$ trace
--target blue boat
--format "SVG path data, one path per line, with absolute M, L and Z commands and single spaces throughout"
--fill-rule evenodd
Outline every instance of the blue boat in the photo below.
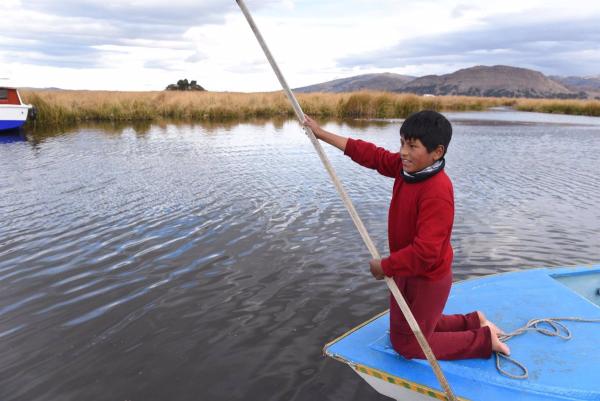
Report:
M 519 379 L 502 374 L 497 367 L 495 358 L 452 361 L 440 361 L 440 366 L 456 397 L 461 400 L 484 401 L 505 401 L 600 400 L 600 265 L 590 266 L 534 269 L 488 276 L 454 283 L 445 311 L 449 314 L 479 310 L 506 332 L 511 332 L 526 325 L 529 320 L 541 318 L 578 318 L 591 321 L 577 321 L 559 320 L 558 331 L 570 339 L 545 335 L 535 331 L 528 331 L 507 341 L 511 349 L 511 357 L 528 370 L 528 377 Z M 381 394 L 403 401 L 447 399 L 427 360 L 406 360 L 394 351 L 389 340 L 389 314 L 387 310 L 324 346 L 325 354 L 348 365 Z M 525 371 L 506 359 L 499 358 L 500 368 L 517 377 Z M 552 326 L 542 323 L 540 327 L 553 331 Z

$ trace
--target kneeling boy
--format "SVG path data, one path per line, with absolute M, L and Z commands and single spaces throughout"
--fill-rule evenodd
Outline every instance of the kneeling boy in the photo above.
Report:
M 314 120 L 307 116 L 304 124 L 312 130 L 316 137 L 340 149 L 354 161 L 365 167 L 377 170 L 380 174 L 395 179 L 388 217 L 388 230 L 390 255 L 384 259 L 370 261 L 370 270 L 375 278 L 393 277 L 436 357 L 443 360 L 474 358 L 489 358 L 493 350 L 509 354 L 510 349 L 497 338 L 502 332 L 479 311 L 463 315 L 446 315 L 442 313 L 451 288 L 453 251 L 450 240 L 454 217 L 454 197 L 452 184 L 444 170 L 446 154 L 452 133 L 451 123 L 442 115 L 434 111 L 425 110 L 409 116 L 400 127 L 401 148 L 397 154 L 364 141 L 347 138 L 325 131 Z M 390 294 L 390 336 L 392 345 L 398 353 L 407 358 L 426 358 L 394 298 Z

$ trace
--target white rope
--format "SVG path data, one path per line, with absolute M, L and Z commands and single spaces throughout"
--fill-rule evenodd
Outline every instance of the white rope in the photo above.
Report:
M 498 336 L 499 340 L 505 342 L 516 336 L 526 333 L 528 331 L 534 331 L 547 336 L 556 337 L 566 340 L 570 340 L 572 336 L 571 332 L 565 324 L 559 323 L 559 321 L 590 322 L 600 323 L 600 319 L 588 319 L 576 317 L 562 317 L 560 318 L 548 318 L 532 319 L 524 326 L 510 333 L 503 334 Z M 513 358 L 499 352 L 495 352 L 496 356 L 496 367 L 500 374 L 515 379 L 527 379 L 529 375 L 527 367 Z M 523 373 L 519 374 L 512 374 L 502 367 L 502 360 L 514 365 Z M 541 327 L 545 325 L 548 327 Z
M 393 295 L 424 353 L 445 393 L 448 400 L 456 401 L 454 394 L 440 368 L 439 364 L 404 298 L 400 292 L 394 280 L 386 276 L 385 281 Z M 308 127 L 303 128 L 311 141 L 339 194 L 370 253 L 374 259 L 381 259 L 375 246 L 344 188 L 316 137 Z M 243 0 L 236 0 L 247 20 L 286 94 L 293 107 L 296 115 L 301 124 L 304 122 L 304 114 L 275 61 Z

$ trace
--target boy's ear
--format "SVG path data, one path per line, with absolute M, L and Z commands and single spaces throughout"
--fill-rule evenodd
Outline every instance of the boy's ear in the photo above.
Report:
M 441 159 L 442 158 L 444 154 L 445 148 L 444 146 L 440 144 L 434 149 L 433 154 L 434 158 L 436 161 Z

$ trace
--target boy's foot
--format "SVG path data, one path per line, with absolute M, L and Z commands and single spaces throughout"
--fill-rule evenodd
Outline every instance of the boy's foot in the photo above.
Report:
M 492 348 L 493 351 L 502 353 L 506 355 L 510 355 L 510 349 L 506 344 L 499 340 L 499 339 L 497 335 L 494 331 L 492 331 L 490 327 L 491 332 Z
M 477 311 L 480 323 L 480 327 L 485 327 L 485 326 L 489 327 L 491 331 L 497 335 L 501 335 L 505 334 L 503 330 L 502 330 L 493 323 L 487 319 L 483 313 L 479 311 Z
M 499 336 L 505 334 L 504 332 L 493 323 L 487 319 L 483 313 L 479 311 L 477 311 L 480 322 L 480 327 L 489 327 L 491 333 L 492 347 L 493 351 L 502 353 L 506 355 L 510 355 L 510 349 L 504 342 L 500 341 Z

